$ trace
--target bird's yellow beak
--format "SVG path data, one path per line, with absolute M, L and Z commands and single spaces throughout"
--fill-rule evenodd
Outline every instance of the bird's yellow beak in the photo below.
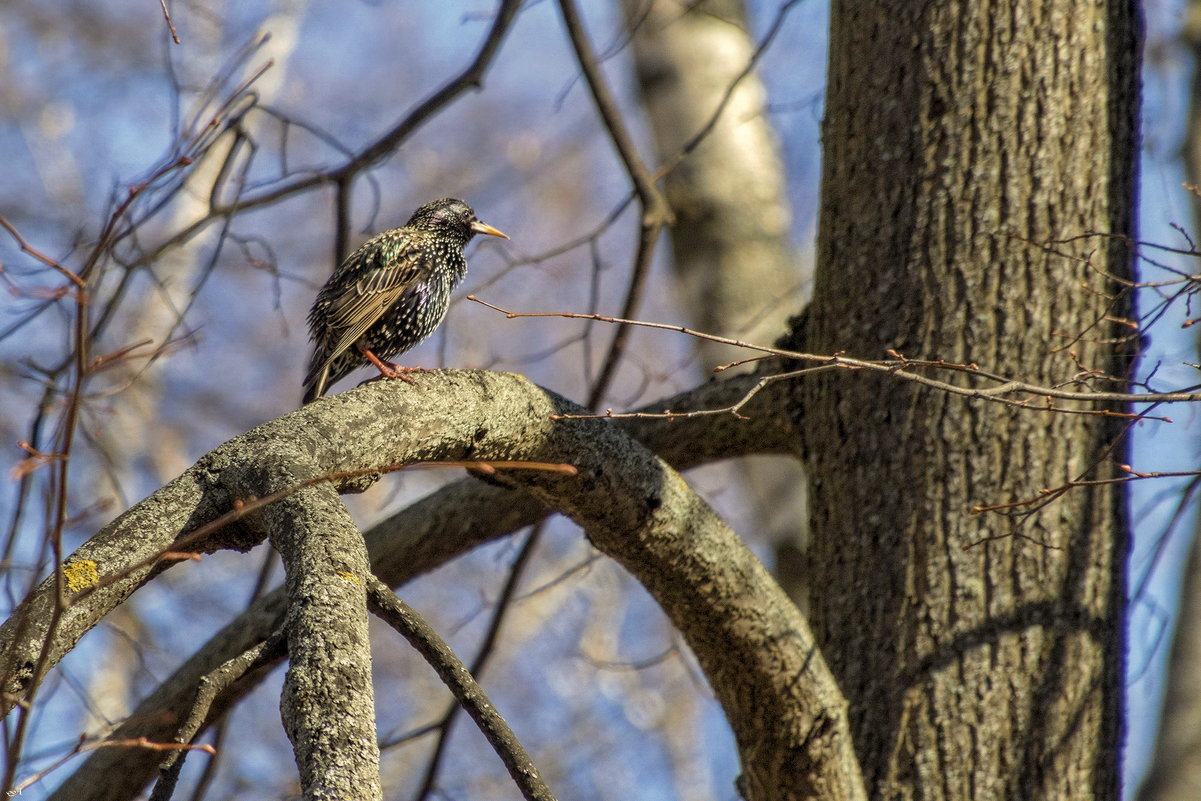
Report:
M 502 238 L 509 239 L 508 235 L 493 227 L 479 220 L 476 220 L 471 223 L 470 227 L 474 232 L 478 233 Z

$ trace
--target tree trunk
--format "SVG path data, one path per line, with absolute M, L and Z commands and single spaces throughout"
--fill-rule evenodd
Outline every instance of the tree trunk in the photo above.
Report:
M 856 747 L 873 797 L 915 799 L 1118 798 L 1125 536 L 1118 491 L 1112 484 L 1073 489 L 1027 518 L 972 512 L 973 507 L 1031 499 L 1074 478 L 1108 478 L 1116 429 L 1105 417 L 1016 408 L 955 397 L 891 379 L 841 371 L 805 379 L 802 391 L 812 503 L 815 571 L 825 588 L 812 599 L 818 636 L 850 704 Z M 808 350 L 877 359 L 893 348 L 909 357 L 975 364 L 987 371 L 1049 385 L 1077 379 L 1083 368 L 1123 374 L 1128 344 L 1110 319 L 1125 314 L 1109 275 L 1128 276 L 1130 255 L 1120 241 L 1094 238 L 1060 246 L 1092 264 L 1051 253 L 1037 243 L 1096 231 L 1131 234 L 1137 116 L 1138 35 L 1134 5 L 1049 3 L 984 4 L 954 0 L 896 6 L 840 0 L 833 4 L 818 271 L 806 336 Z

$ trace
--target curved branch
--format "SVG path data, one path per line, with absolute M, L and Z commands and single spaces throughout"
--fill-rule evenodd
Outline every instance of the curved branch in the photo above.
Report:
M 368 530 L 365 535 L 374 573 L 393 588 L 471 549 L 545 518 L 552 510 L 529 493 L 467 478 L 437 491 Z M 714 460 L 763 453 L 787 453 L 796 435 L 785 422 L 795 415 L 778 413 L 784 398 L 779 384 L 761 394 L 742 411 L 751 418 L 637 419 L 621 421 L 616 427 L 626 431 L 680 470 Z M 153 740 L 169 740 L 175 732 L 165 722 L 186 716 L 201 677 L 270 636 L 282 623 L 285 606 L 283 591 L 277 590 L 263 597 L 214 636 L 143 702 L 113 737 L 146 736 Z M 58 789 L 55 799 L 118 801 L 136 796 L 158 767 L 155 755 L 100 749 Z M 647 409 L 683 409 L 727 405 L 740 399 L 760 378 L 753 374 L 707 383 L 677 396 L 648 404 Z M 400 388 L 413 409 L 439 410 L 447 403 L 446 386 L 438 377 L 475 375 L 450 370 L 432 373 L 417 386 Z M 263 678 L 261 671 L 234 686 L 214 702 L 209 721 L 217 719 Z M 312 418 L 294 413 L 232 441 L 262 442 L 267 428 L 296 421 L 280 429 L 286 438 L 293 429 L 310 430 Z M 382 386 L 378 384 L 332 397 L 312 406 L 312 411 L 326 410 L 315 419 L 324 419 L 346 399 Z M 176 482 L 185 481 L 193 472 L 206 474 L 214 452 Z M 437 425 L 426 419 L 420 426 L 437 431 Z M 158 493 L 126 513 L 153 502 Z M 486 414 L 503 414 L 503 404 Z
M 373 526 L 365 535 L 373 570 L 388 586 L 399 586 L 482 544 L 542 521 L 552 510 L 528 493 L 466 478 L 437 491 Z M 777 412 L 783 397 L 770 388 L 744 411 L 750 419 L 718 418 L 621 420 L 619 426 L 679 470 L 715 460 L 755 454 L 786 453 L 797 438 L 786 422 L 794 417 Z M 147 736 L 151 740 L 170 740 L 175 732 L 167 722 L 186 716 L 203 676 L 267 638 L 282 625 L 286 594 L 278 590 L 266 594 L 208 641 L 138 706 L 113 737 Z M 55 798 L 73 801 L 120 801 L 137 795 L 157 769 L 156 755 L 103 748 L 96 752 L 56 791 Z M 758 376 L 744 375 L 711 382 L 646 406 L 650 410 L 700 408 L 733 404 L 758 382 Z M 238 683 L 214 702 L 208 721 L 215 721 L 263 679 L 264 670 Z M 437 408 L 439 388 L 431 380 L 406 389 L 406 397 L 416 397 L 421 404 Z M 347 392 L 321 404 L 338 404 Z
M 471 716 L 503 762 L 527 801 L 555 801 L 553 794 L 542 779 L 536 767 L 506 722 L 491 703 L 466 666 L 427 622 L 377 578 L 368 577 L 368 594 L 372 611 L 403 636 L 422 656 L 454 694 L 459 703 Z

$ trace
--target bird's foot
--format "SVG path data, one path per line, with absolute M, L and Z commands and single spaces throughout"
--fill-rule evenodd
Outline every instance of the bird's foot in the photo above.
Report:
M 410 384 L 416 383 L 405 374 L 412 372 L 433 372 L 429 368 L 402 366 L 389 362 L 380 359 L 368 349 L 362 347 L 361 352 L 379 371 L 379 378 L 399 378 Z

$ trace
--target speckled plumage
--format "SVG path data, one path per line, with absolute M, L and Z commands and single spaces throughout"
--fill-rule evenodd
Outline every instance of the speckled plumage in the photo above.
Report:
M 468 270 L 462 249 L 477 232 L 507 238 L 503 233 L 479 221 L 465 201 L 446 197 L 419 208 L 404 227 L 385 232 L 367 241 L 343 261 L 319 292 L 307 318 L 314 346 L 304 383 L 306 404 L 322 396 L 328 387 L 357 368 L 373 363 L 368 352 L 384 363 L 427 338 L 445 318 L 452 292 Z M 403 377 L 403 367 L 380 373 Z

